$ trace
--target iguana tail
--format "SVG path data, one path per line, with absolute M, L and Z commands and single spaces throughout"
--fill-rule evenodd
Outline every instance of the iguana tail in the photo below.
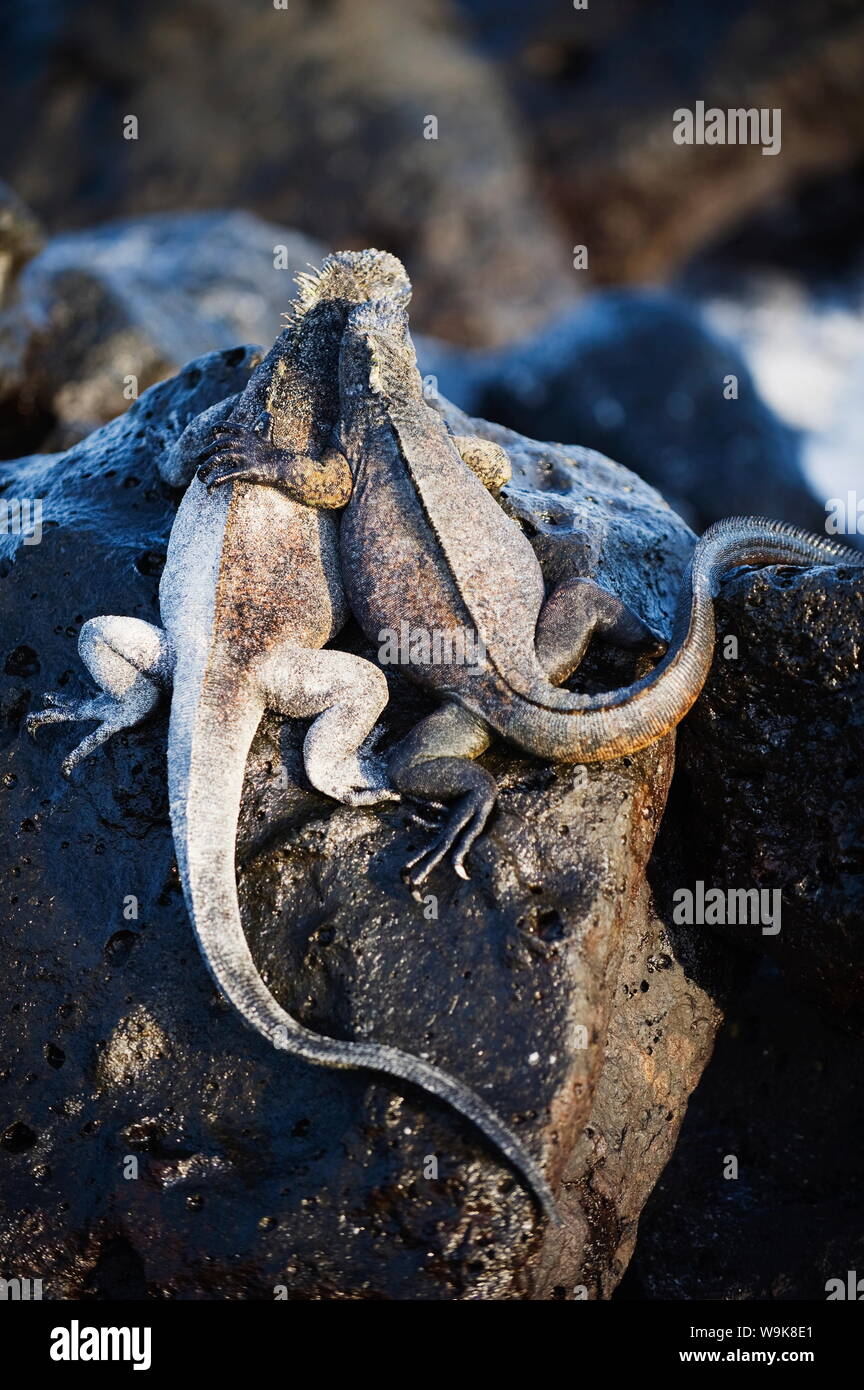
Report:
M 463 1084 L 419 1058 L 384 1045 L 350 1042 L 321 1036 L 302 1026 L 280 1006 L 261 978 L 245 938 L 239 910 L 235 871 L 235 843 L 247 755 L 264 710 L 263 700 L 250 682 L 231 689 L 231 678 L 186 681 L 177 672 L 169 735 L 169 779 L 172 823 L 183 890 L 203 958 L 217 986 L 245 1021 L 277 1047 L 317 1064 L 335 1068 L 367 1068 L 409 1082 L 446 1101 L 473 1123 L 522 1175 L 547 1217 L 559 1221 L 553 1196 L 535 1161 L 489 1105 Z M 197 698 L 183 699 L 182 691 L 198 686 Z
M 600 761 L 633 753 L 659 739 L 677 725 L 697 699 L 711 667 L 715 641 L 714 603 L 720 579 L 728 570 L 744 565 L 864 565 L 864 552 L 850 548 L 827 536 L 818 536 L 783 522 L 747 517 L 734 517 L 712 525 L 697 543 L 682 586 L 672 638 L 666 655 L 650 674 L 630 686 L 597 695 L 578 694 L 551 685 L 518 691 L 500 733 L 533 755 L 572 762 Z M 495 728 L 494 711 L 477 709 L 480 714 Z

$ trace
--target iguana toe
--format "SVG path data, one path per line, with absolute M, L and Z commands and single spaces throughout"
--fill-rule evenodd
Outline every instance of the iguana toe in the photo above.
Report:
M 399 793 L 387 788 L 373 788 L 359 787 L 349 791 L 339 798 L 346 806 L 357 807 L 374 805 L 384 801 L 400 801 Z
M 208 490 L 225 483 L 240 480 L 254 483 L 266 481 L 258 471 L 250 466 L 235 466 L 240 460 L 232 459 L 218 462 L 219 472 L 209 471 L 206 478 L 201 478 Z
M 415 824 L 426 830 L 438 832 L 441 827 L 441 813 L 444 809 L 442 805 L 438 810 L 438 814 L 434 818 L 429 816 L 424 815 L 417 811 L 413 810 L 409 811 L 408 816 L 408 822 Z
M 483 830 L 494 805 L 494 797 L 484 790 L 478 789 L 472 793 L 467 794 L 452 812 L 444 827 L 433 842 L 406 862 L 403 871 L 403 879 L 410 885 L 416 887 L 423 883 L 449 854 L 454 872 L 465 881 L 469 876 L 465 864 L 466 857 Z
M 49 724 L 74 721 L 79 718 L 77 707 L 50 694 L 42 696 L 46 703 L 46 708 L 30 712 L 25 719 L 25 730 L 34 737 L 37 730 L 44 725 Z

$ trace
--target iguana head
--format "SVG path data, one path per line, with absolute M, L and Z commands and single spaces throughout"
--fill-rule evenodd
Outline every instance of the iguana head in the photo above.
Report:
M 287 315 L 286 326 L 246 389 L 256 412 L 263 404 L 276 422 L 276 443 L 292 443 L 303 430 L 325 440 L 337 423 L 339 402 L 336 384 L 340 346 L 346 318 L 352 308 L 371 299 L 405 305 L 410 299 L 411 285 L 403 265 L 394 255 L 374 249 L 359 251 L 339 251 L 326 257 L 319 270 L 297 276 L 298 295 Z
M 385 396 L 389 399 L 421 396 L 421 386 L 414 347 L 409 330 L 408 316 L 402 302 L 388 298 L 364 302 L 349 312 L 343 336 L 340 357 L 340 387 L 344 395 L 356 397 L 360 395 Z
M 319 270 L 301 273 L 296 278 L 299 293 L 287 318 L 297 325 L 318 306 L 329 303 L 360 304 L 372 300 L 385 300 L 407 305 L 411 295 L 411 284 L 404 267 L 398 258 L 389 253 L 370 248 L 362 251 L 339 251 L 326 257 Z

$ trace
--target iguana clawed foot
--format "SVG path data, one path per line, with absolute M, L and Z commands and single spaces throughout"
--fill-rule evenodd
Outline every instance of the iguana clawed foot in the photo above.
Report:
M 68 701 L 49 693 L 44 696 L 47 707 L 29 714 L 25 720 L 25 728 L 33 737 L 39 727 L 48 724 L 94 720 L 98 721 L 98 727 L 83 739 L 63 760 L 61 767 L 64 776 L 69 777 L 76 765 L 117 732 L 138 722 L 138 718 L 129 718 L 129 712 L 123 702 L 105 694 L 89 699 Z
M 75 766 L 116 733 L 135 726 L 148 716 L 158 703 L 172 666 L 173 656 L 167 637 L 162 630 L 137 618 L 106 616 L 86 621 L 79 635 L 79 652 L 90 674 L 101 689 L 99 694 L 92 698 L 72 699 L 49 693 L 42 696 L 47 706 L 26 716 L 25 727 L 32 736 L 41 725 L 96 720 L 98 726 L 70 752 L 62 763 L 63 774 L 68 777 Z
M 464 864 L 469 851 L 482 832 L 495 803 L 495 795 L 486 787 L 477 787 L 463 797 L 452 812 L 443 828 L 432 843 L 407 861 L 402 872 L 403 880 L 414 889 L 418 889 L 449 854 L 454 872 L 465 881 L 470 877 Z
M 402 877 L 414 890 L 420 887 L 449 854 L 457 876 L 468 879 L 465 861 L 470 849 L 483 830 L 496 801 L 498 788 L 488 771 L 467 759 L 479 756 L 489 744 L 489 733 L 485 725 L 468 711 L 452 702 L 446 702 L 414 728 L 392 754 L 388 769 L 393 783 L 403 795 L 421 803 L 424 810 L 444 811 L 448 818 L 431 843 L 407 861 Z
M 327 510 L 344 507 L 350 498 L 352 487 L 351 473 L 347 461 L 337 448 L 324 448 L 320 458 L 279 447 L 272 442 L 273 418 L 269 411 L 261 412 L 252 430 L 235 423 L 222 423 L 213 428 L 211 442 L 201 451 L 197 475 L 209 491 L 222 484 L 237 481 L 277 488 L 301 503 Z
M 264 410 L 252 430 L 238 424 L 227 422 L 214 427 L 211 441 L 201 454 L 197 472 L 200 480 L 210 489 L 226 482 L 238 480 L 261 484 L 278 485 L 283 479 L 289 457 L 287 451 L 278 449 L 271 441 L 273 422 L 271 414 Z

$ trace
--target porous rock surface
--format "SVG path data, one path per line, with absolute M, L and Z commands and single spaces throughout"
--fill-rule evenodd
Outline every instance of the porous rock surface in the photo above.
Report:
M 729 657 L 716 659 L 701 698 L 680 734 L 675 809 L 689 829 L 682 841 L 687 879 L 722 888 L 755 888 L 780 892 L 780 932 L 763 934 L 757 925 L 718 925 L 713 929 L 737 944 L 768 951 L 782 966 L 789 980 L 837 1021 L 859 1032 L 864 1024 L 864 776 L 860 755 L 864 740 L 864 573 L 859 567 L 783 568 L 740 572 L 724 582 L 716 610 L 721 654 L 730 638 Z
M 42 1277 L 47 1297 L 519 1299 L 609 1296 L 630 1257 L 639 1211 L 670 1153 L 688 1097 L 710 1053 L 719 1013 L 676 962 L 647 898 L 644 875 L 672 772 L 672 737 L 631 758 L 587 768 L 545 765 L 496 744 L 485 760 L 500 786 L 500 808 L 471 857 L 469 883 L 439 871 L 418 903 L 400 880 L 400 867 L 422 833 L 402 805 L 349 811 L 312 792 L 301 775 L 302 723 L 265 720 L 251 754 L 237 846 L 243 922 L 257 962 L 275 995 L 306 1024 L 339 1037 L 373 1039 L 423 1053 L 478 1089 L 518 1131 L 559 1189 L 564 1229 L 543 1232 L 530 1198 L 478 1135 L 442 1104 L 363 1072 L 330 1072 L 276 1053 L 219 998 L 197 953 L 177 879 L 165 796 L 165 715 L 119 737 L 64 782 L 59 762 L 79 731 L 64 725 L 27 738 L 21 722 L 46 689 L 89 690 L 74 647 L 85 618 L 115 611 L 155 619 L 158 576 L 176 499 L 157 479 L 155 461 L 193 414 L 243 386 L 255 353 L 239 350 L 201 358 L 67 453 L 3 465 L 6 494 L 44 496 L 45 533 L 39 546 L 3 537 L 2 763 L 3 867 L 0 1267 L 7 1277 Z M 515 474 L 505 504 L 531 535 L 550 579 L 588 571 L 617 588 L 649 622 L 665 629 L 693 538 L 672 511 L 634 475 L 593 453 L 544 445 L 474 422 L 510 449 Z M 383 745 L 425 712 L 421 697 L 395 675 Z M 601 650 L 589 658 L 583 680 L 598 687 L 632 677 L 632 661 Z M 439 401 L 458 429 L 460 412 Z

